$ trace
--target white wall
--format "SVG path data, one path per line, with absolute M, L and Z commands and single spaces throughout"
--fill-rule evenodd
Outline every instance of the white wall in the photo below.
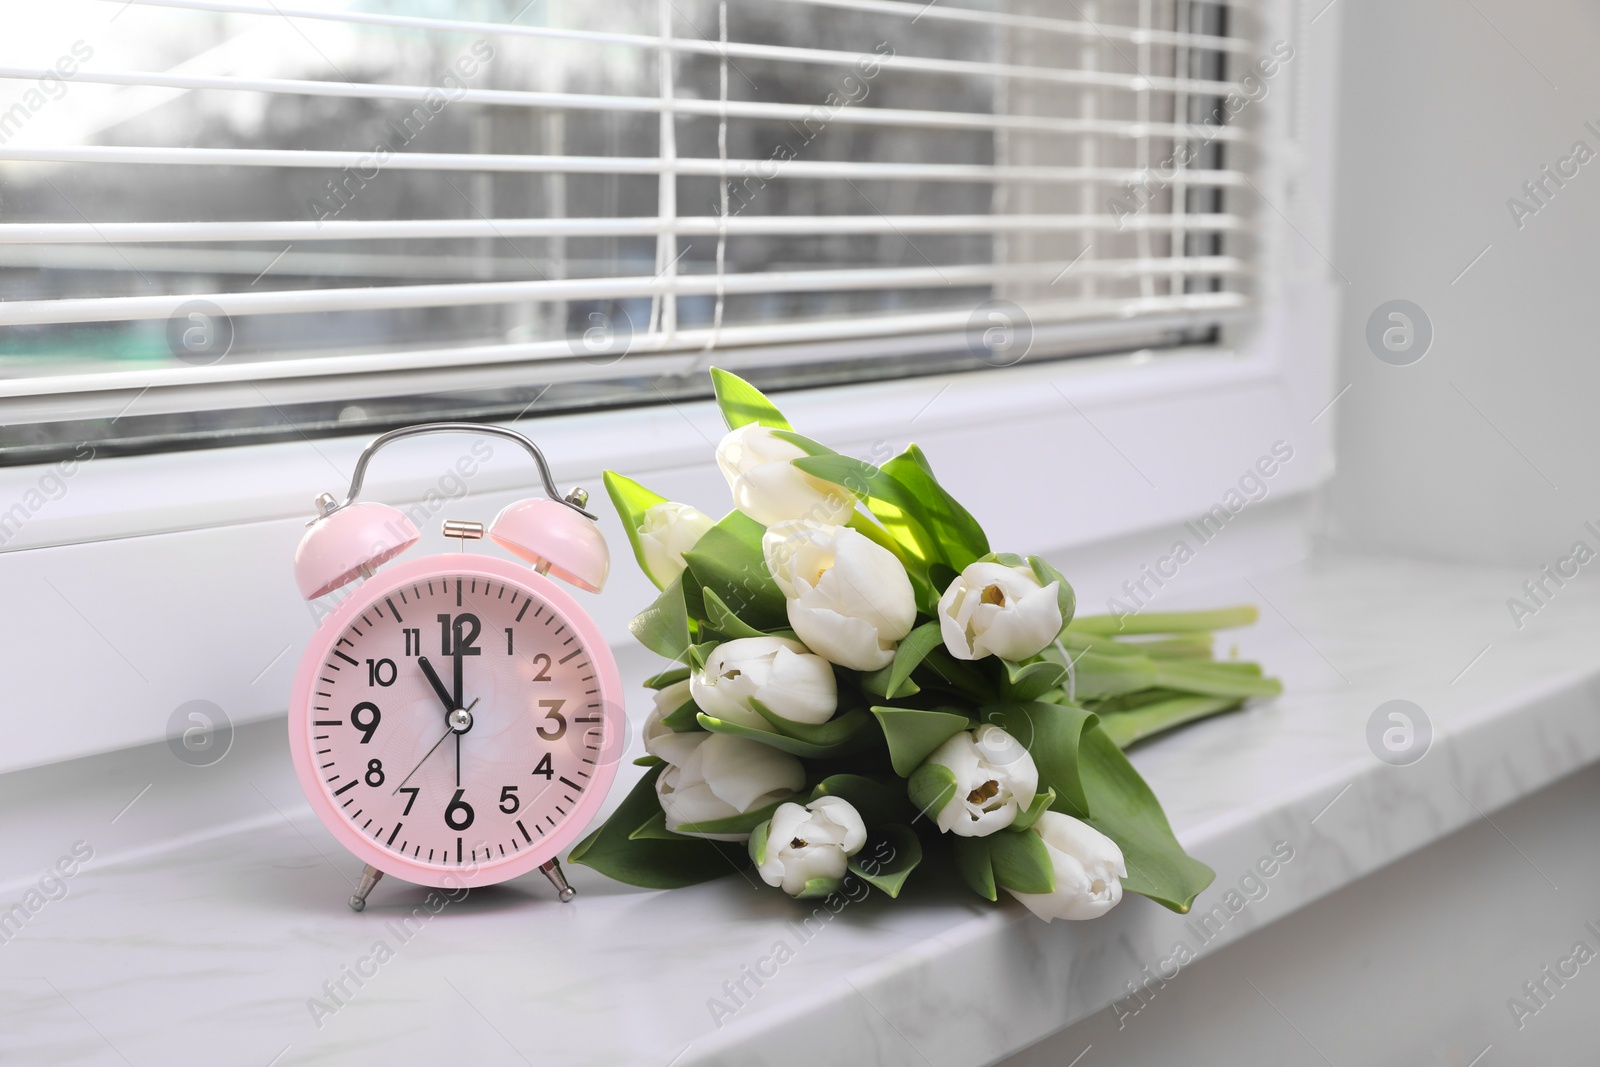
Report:
M 1600 518 L 1600 419 L 1600 359 L 1596 359 L 1596 266 L 1600 264 L 1600 158 L 1586 164 L 1519 230 L 1506 204 L 1546 164 L 1555 165 L 1580 138 L 1599 153 L 1600 107 L 1600 7 L 1577 0 L 1338 0 L 1343 37 L 1335 243 L 1327 252 L 1346 279 L 1339 387 L 1352 386 L 1335 407 L 1339 472 L 1330 496 L 1330 532 L 1341 540 L 1413 552 L 1539 568 L 1584 536 L 1582 521 Z M 1430 316 L 1436 336 L 1426 357 L 1412 366 L 1388 366 L 1373 356 L 1364 336 L 1368 316 L 1379 304 L 1397 297 L 1414 301 Z

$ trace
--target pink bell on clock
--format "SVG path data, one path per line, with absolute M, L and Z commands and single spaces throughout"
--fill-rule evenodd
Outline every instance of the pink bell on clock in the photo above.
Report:
M 609 551 L 602 534 L 594 522 L 568 504 L 549 498 L 531 498 L 507 505 L 489 526 L 489 537 L 542 572 L 546 572 L 590 592 L 600 592 L 609 573 Z M 574 501 L 581 508 L 587 499 L 578 499 Z
M 403 552 L 421 538 L 412 521 L 400 510 L 379 502 L 356 502 L 328 512 L 333 498 L 318 501 L 325 515 L 318 519 L 301 539 L 295 554 L 294 569 L 297 586 L 307 601 L 323 596 L 355 580 Z

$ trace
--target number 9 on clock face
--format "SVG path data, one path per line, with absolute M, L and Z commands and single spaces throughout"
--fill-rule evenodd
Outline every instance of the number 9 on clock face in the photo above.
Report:
M 626 741 L 617 670 L 597 627 L 566 592 L 538 573 L 497 558 L 449 554 L 393 565 L 360 586 L 324 622 L 301 664 L 291 707 L 291 746 L 302 785 L 320 818 L 350 851 L 384 872 L 426 885 L 483 885 L 520 875 L 557 856 L 593 818 L 610 784 Z

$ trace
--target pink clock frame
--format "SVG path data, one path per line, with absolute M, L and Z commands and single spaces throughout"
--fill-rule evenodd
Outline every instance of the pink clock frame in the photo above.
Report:
M 440 887 L 474 887 L 500 883 L 527 873 L 556 858 L 586 830 L 605 801 L 626 745 L 626 722 L 619 671 L 599 627 L 571 594 L 529 567 L 496 557 L 446 552 L 387 566 L 357 588 L 323 621 L 306 647 L 294 682 L 288 716 L 290 747 L 298 779 L 314 813 L 339 843 L 355 857 L 389 875 L 422 885 Z M 410 860 L 379 845 L 343 817 L 326 790 L 316 765 L 309 727 L 313 713 L 313 692 L 322 664 L 327 661 L 337 640 L 356 617 L 407 584 L 456 574 L 520 584 L 557 611 L 591 651 L 599 687 L 605 739 L 591 782 L 570 814 L 535 845 L 497 862 L 448 870 Z

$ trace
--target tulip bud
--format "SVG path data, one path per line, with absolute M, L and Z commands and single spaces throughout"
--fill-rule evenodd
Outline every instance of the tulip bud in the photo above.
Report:
M 672 582 L 686 567 L 684 556 L 714 524 L 713 520 L 692 506 L 671 501 L 654 504 L 644 511 L 637 535 L 646 570 L 656 585 L 663 588 Z
M 1043 840 L 1053 868 L 1056 889 L 1051 893 L 1029 894 L 1006 890 L 1038 917 L 1047 921 L 1057 918 L 1076 920 L 1097 918 L 1116 906 L 1122 896 L 1121 878 L 1128 877 L 1123 854 L 1114 841 L 1083 821 L 1055 811 L 1045 811 L 1027 832 L 1037 833 Z
M 670 763 L 682 764 L 698 738 L 699 731 L 675 732 L 663 722 L 664 717 L 675 711 L 691 699 L 689 679 L 684 679 L 654 693 L 654 706 L 642 728 L 642 741 L 647 752 Z
M 1035 655 L 1056 639 L 1064 623 L 1057 581 L 1043 586 L 1029 568 L 982 561 L 969 564 L 940 597 L 937 609 L 944 643 L 953 657 L 963 660 L 977 660 L 992 654 L 1017 663 Z
M 817 724 L 829 720 L 837 709 L 837 689 L 832 667 L 826 660 L 808 651 L 800 642 L 785 638 L 768 636 L 725 641 L 710 652 L 704 668 L 692 672 L 689 690 L 700 709 L 710 716 L 757 729 L 772 730 L 770 723 L 751 706 L 755 700 L 775 715 L 796 723 Z
M 946 797 L 941 808 L 927 811 L 942 831 L 964 837 L 983 837 L 1012 825 L 1020 811 L 1032 803 L 1038 790 L 1038 770 L 1029 751 L 1001 727 L 986 724 L 972 731 L 958 732 L 934 750 L 914 773 L 910 788 L 914 799 L 920 796 L 940 795 Z
M 787 616 L 797 636 L 813 651 L 841 666 L 860 671 L 878 670 L 891 663 L 898 642 L 909 633 L 917 617 L 914 594 L 906 570 L 894 554 L 853 529 L 805 520 L 775 522 L 763 536 L 762 549 L 769 570 L 787 598 Z
M 678 833 L 680 826 L 728 818 L 760 809 L 800 790 L 805 784 L 805 771 L 799 760 L 766 744 L 724 734 L 699 732 L 676 735 L 690 740 L 677 752 L 683 762 L 670 762 L 656 779 L 656 789 L 668 829 Z M 749 833 L 703 834 L 690 835 L 729 841 L 744 841 Z
M 844 522 L 855 509 L 855 498 L 843 488 L 809 475 L 790 462 L 807 454 L 799 447 L 774 435 L 771 429 L 752 422 L 728 433 L 716 448 L 716 460 L 732 491 L 735 508 L 763 526 L 789 519 L 805 518 L 832 523 Z
M 750 840 L 751 855 L 763 880 L 793 896 L 801 895 L 808 883 L 818 879 L 841 879 L 847 871 L 849 858 L 859 852 L 866 843 L 867 833 L 862 817 L 848 801 L 836 796 L 823 796 L 804 806 L 791 802 L 780 805 L 767 825 L 765 833 L 757 832 Z

